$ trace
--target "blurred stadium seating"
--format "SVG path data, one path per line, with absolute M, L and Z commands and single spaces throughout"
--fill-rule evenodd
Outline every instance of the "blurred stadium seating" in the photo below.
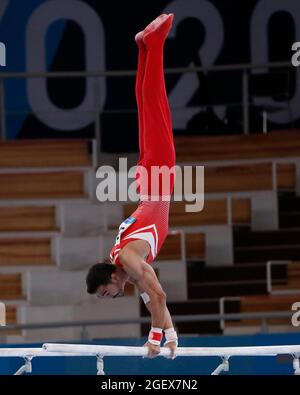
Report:
M 300 177 L 300 131 L 266 133 L 266 135 L 207 137 L 176 137 L 177 165 L 205 165 L 205 197 L 204 208 L 201 212 L 185 213 L 185 202 L 173 202 L 170 211 L 170 233 L 154 265 L 160 280 L 167 292 L 169 309 L 173 315 L 205 314 L 219 314 L 222 302 L 226 313 L 280 311 L 289 311 L 292 304 L 300 298 L 300 200 L 299 193 Z M 98 202 L 95 196 L 96 180 L 92 144 L 85 140 L 39 140 L 0 142 L 0 299 L 7 304 L 7 323 L 26 323 L 115 318 L 132 318 L 148 315 L 132 286 L 127 287 L 124 299 L 107 301 L 98 301 L 85 293 L 85 272 L 90 265 L 106 257 L 113 243 L 118 224 L 135 209 L 136 204 L 128 202 Z M 253 320 L 227 321 L 223 326 L 217 321 L 177 323 L 180 334 L 244 333 L 257 330 L 261 322 Z M 7 331 L 7 341 L 64 340 L 75 339 L 80 335 L 78 328 L 64 330 L 42 329 L 35 331 Z M 117 337 L 146 335 L 149 325 L 129 324 L 121 327 L 92 327 L 87 329 L 88 337 Z M 268 320 L 271 330 L 292 330 L 288 318 Z M 272 268 L 272 292 L 267 287 L 267 261 L 287 261 Z

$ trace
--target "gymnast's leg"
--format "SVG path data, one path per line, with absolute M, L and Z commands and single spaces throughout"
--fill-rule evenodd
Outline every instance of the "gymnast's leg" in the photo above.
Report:
M 164 44 L 173 22 L 173 14 L 167 15 L 163 14 L 146 27 L 143 34 L 143 39 L 146 49 L 146 53 L 145 68 L 142 86 L 143 122 L 143 143 L 144 151 L 143 164 L 151 174 L 151 166 L 167 166 L 170 170 L 175 164 L 175 153 L 170 110 L 165 85 L 163 62 L 163 54 Z M 172 194 L 175 178 L 175 174 L 171 174 L 168 194 Z M 159 194 L 161 194 L 163 181 L 159 179 Z M 148 175 L 148 181 L 151 181 Z
M 144 150 L 143 124 L 143 105 L 142 88 L 144 76 L 145 69 L 146 53 L 146 49 L 145 45 L 143 41 L 143 31 L 135 35 L 135 40 L 138 46 L 138 65 L 136 79 L 136 83 L 135 90 L 138 110 L 139 130 L 139 150 L 140 154 L 139 157 L 138 166 L 143 166 Z M 137 170 L 136 177 L 137 189 L 137 193 L 141 192 L 140 191 L 140 175 Z

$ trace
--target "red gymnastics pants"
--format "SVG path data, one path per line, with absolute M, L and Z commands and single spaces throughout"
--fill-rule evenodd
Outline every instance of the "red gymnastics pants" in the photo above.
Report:
M 175 154 L 171 116 L 165 85 L 163 63 L 163 51 L 164 41 L 157 33 L 157 37 L 152 37 L 151 43 L 143 44 L 139 44 L 138 68 L 136 82 L 136 96 L 138 108 L 139 120 L 139 144 L 140 156 L 136 175 L 137 189 L 141 196 L 141 200 L 158 198 L 160 201 L 162 195 L 171 195 L 173 190 L 175 178 L 174 174 L 170 174 L 169 180 L 170 184 L 165 191 L 161 188 L 164 180 L 161 176 L 156 182 L 152 182 L 155 174 L 150 172 L 154 166 L 158 167 L 165 166 L 166 171 L 165 176 L 167 177 L 169 170 L 175 166 Z M 148 176 L 144 178 L 139 169 L 141 165 L 146 171 Z M 159 190 L 155 189 L 156 184 L 159 186 Z
M 139 117 L 139 143 L 140 155 L 136 175 L 137 190 L 140 194 L 140 202 L 136 211 L 120 225 L 115 245 L 112 250 L 110 256 L 113 263 L 121 265 L 118 258 L 119 252 L 127 243 L 139 239 L 147 241 L 151 248 L 146 260 L 149 264 L 155 259 L 168 233 L 168 224 L 170 200 L 175 180 L 175 171 L 169 173 L 169 184 L 166 192 L 163 188 L 164 178 L 159 178 L 159 195 L 155 191 L 152 197 L 152 190 L 149 197 L 149 190 L 144 193 L 144 179 L 149 187 L 152 181 L 151 170 L 153 166 L 166 166 L 170 171 L 175 165 L 175 153 L 172 129 L 171 116 L 166 92 L 163 65 L 163 54 L 164 40 L 158 34 L 152 36 L 151 41 L 146 44 L 139 43 L 138 68 L 136 82 L 136 95 Z M 141 165 L 148 171 L 145 179 L 140 169 Z M 166 199 L 163 198 L 161 191 L 164 193 L 164 197 L 170 197 Z

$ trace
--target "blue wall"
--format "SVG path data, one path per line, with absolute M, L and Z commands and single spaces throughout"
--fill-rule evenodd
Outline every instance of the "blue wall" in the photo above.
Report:
M 220 362 L 220 358 L 208 357 L 178 358 L 172 361 L 161 357 L 153 360 L 131 357 L 108 357 L 104 359 L 105 374 L 121 374 L 125 375 L 148 374 L 158 375 L 175 374 L 205 375 L 211 373 L 217 366 Z M 285 345 L 300 344 L 300 333 L 298 334 L 272 334 L 245 336 L 214 336 L 184 337 L 180 338 L 180 346 L 186 347 L 241 346 L 280 345 Z M 92 357 L 66 357 L 52 358 L 37 358 L 33 359 L 33 374 L 72 374 L 76 375 L 83 374 L 96 374 L 96 359 Z M 230 362 L 230 374 L 249 374 L 286 375 L 293 374 L 292 362 L 280 363 L 276 357 L 235 357 Z M 21 366 L 22 360 L 18 358 L 6 358 L 0 358 L 0 374 L 12 374 Z M 140 346 L 144 344 L 145 339 L 103 339 L 89 344 Z M 39 344 L 27 345 L 15 345 L 12 347 L 21 347 L 40 346 Z M 7 347 L 7 345 L 3 345 L 0 347 Z

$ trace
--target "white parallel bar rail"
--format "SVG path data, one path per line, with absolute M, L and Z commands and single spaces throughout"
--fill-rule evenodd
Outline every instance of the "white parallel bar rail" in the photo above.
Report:
M 34 357 L 41 357 L 94 356 L 97 358 L 97 375 L 104 375 L 104 364 L 103 360 L 104 356 L 126 356 L 145 357 L 148 351 L 146 347 L 114 346 L 66 344 L 45 343 L 42 348 L 0 348 L 0 357 L 19 357 L 24 358 L 24 365 L 18 369 L 15 375 L 19 375 L 32 372 L 32 367 L 31 362 Z M 293 367 L 295 375 L 300 375 L 300 364 L 299 360 L 300 354 L 300 345 L 283 345 L 278 346 L 264 346 L 242 347 L 179 347 L 176 352 L 176 357 L 218 357 L 222 358 L 222 362 L 212 373 L 212 375 L 217 375 L 224 371 L 229 371 L 229 358 L 236 356 L 273 356 L 289 354 L 293 357 Z M 159 356 L 170 357 L 170 349 L 162 347 Z
M 286 345 L 284 346 L 264 346 L 242 347 L 178 347 L 177 350 L 176 355 L 181 357 L 204 356 L 224 357 L 241 356 L 275 356 L 281 354 L 291 354 L 300 356 L 300 345 Z M 45 343 L 42 348 L 47 352 L 62 353 L 73 353 L 101 355 L 104 356 L 138 356 L 145 357 L 147 354 L 147 347 L 115 346 L 90 345 L 72 344 L 67 344 Z M 167 357 L 170 355 L 170 349 L 162 347 L 159 355 Z
M 293 358 L 293 367 L 295 375 L 300 375 L 300 345 L 289 345 L 285 346 L 264 346 L 242 347 L 192 347 L 180 347 L 176 349 L 176 357 L 222 357 L 222 362 L 210 375 L 218 375 L 224 371 L 229 372 L 229 358 L 235 356 L 276 356 L 282 354 L 290 354 Z M 97 357 L 97 374 L 102 375 L 104 374 L 104 367 L 103 356 L 140 356 L 145 357 L 148 351 L 146 347 L 107 346 L 82 345 L 62 344 L 57 344 L 45 343 L 42 348 L 50 352 L 60 352 L 64 353 L 69 352 L 77 352 L 82 355 L 88 353 L 94 353 Z M 162 347 L 159 356 L 170 357 L 170 349 Z

